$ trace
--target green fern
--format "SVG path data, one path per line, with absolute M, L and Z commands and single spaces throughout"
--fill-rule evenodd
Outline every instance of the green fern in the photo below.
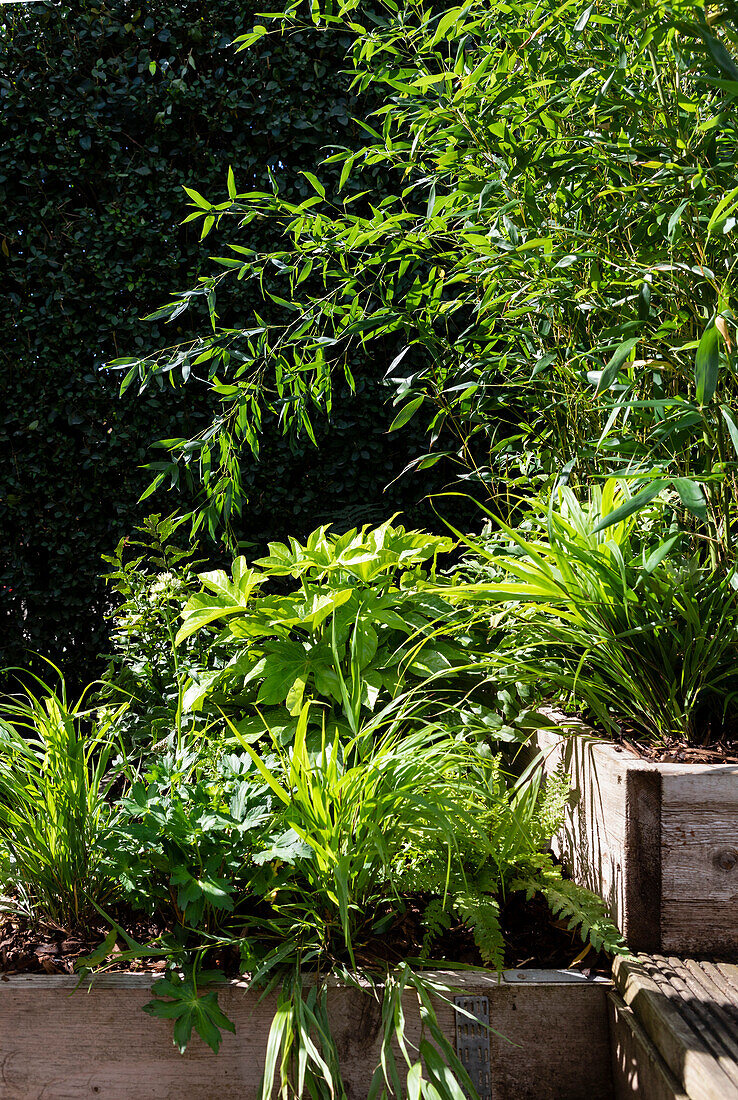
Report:
M 563 763 L 548 775 L 538 797 L 535 814 L 531 816 L 530 824 L 531 838 L 538 847 L 544 850 L 549 847 L 552 837 L 556 835 L 564 824 L 567 805 L 571 796 L 572 780 Z
M 603 950 L 612 955 L 629 953 L 621 933 L 608 915 L 606 906 L 602 899 L 587 889 L 569 880 L 563 879 L 559 870 L 543 857 L 531 876 L 513 880 L 512 889 L 524 890 L 529 899 L 539 892 L 544 896 L 553 915 L 558 919 L 566 921 L 569 929 L 578 931 L 583 941 L 590 942 L 595 950 Z
M 453 900 L 454 908 L 471 929 L 477 946 L 484 961 L 494 966 L 497 971 L 501 971 L 504 966 L 505 945 L 501 928 L 499 906 L 495 900 L 487 896 L 471 894 L 459 894 Z
M 424 958 L 428 954 L 432 943 L 451 927 L 452 921 L 452 916 L 442 897 L 431 898 L 424 912 L 423 921 L 425 928 L 422 949 Z

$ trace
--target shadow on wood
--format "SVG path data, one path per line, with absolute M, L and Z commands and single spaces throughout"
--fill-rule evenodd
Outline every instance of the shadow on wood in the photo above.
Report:
M 183 1057 L 173 1047 L 170 1022 L 146 1016 L 140 1009 L 150 998 L 151 977 L 140 974 L 101 977 L 90 992 L 74 991 L 75 979 L 51 976 L 12 976 L 0 984 L 0 1097 L 5 1100 L 73 1100 L 96 1096 L 113 1100 L 221 1100 L 257 1098 L 269 1028 L 276 1003 L 273 995 L 261 1001 L 241 983 L 233 981 L 218 994 L 223 1010 L 236 1023 L 236 1035 L 225 1034 L 220 1053 L 216 1056 L 196 1037 Z M 493 1100 L 612 1100 L 606 996 L 611 983 L 589 980 L 574 972 L 509 971 L 501 981 L 488 972 L 438 972 L 434 975 L 459 994 L 482 995 L 489 999 L 491 1090 Z M 329 1008 L 348 1100 L 365 1100 L 378 1055 L 379 1007 L 367 994 L 334 984 L 329 991 Z M 417 1005 L 410 996 L 405 1003 L 409 1038 L 416 1043 L 421 1033 Z M 453 1042 L 456 1025 L 452 1005 L 438 1000 L 439 1023 Z

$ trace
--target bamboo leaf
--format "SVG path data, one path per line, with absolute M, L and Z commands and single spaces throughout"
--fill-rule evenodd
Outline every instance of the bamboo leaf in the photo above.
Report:
M 393 432 L 404 426 L 415 414 L 424 402 L 424 398 L 422 395 L 413 399 L 404 406 L 393 420 L 387 432 Z
M 631 338 L 621 343 L 616 350 L 601 373 L 598 380 L 595 393 L 599 395 L 603 390 L 608 389 L 615 380 L 619 371 L 638 342 L 638 338 Z
M 618 523 L 622 520 L 638 512 L 657 496 L 668 483 L 668 479 L 656 479 L 643 489 L 606 516 L 594 527 L 593 533 L 597 533 Z
M 716 389 L 719 370 L 719 332 L 712 318 L 699 341 L 695 361 L 695 377 L 697 400 L 702 406 L 712 399 Z
M 701 487 L 698 483 L 691 479 L 685 478 L 675 478 L 673 483 L 678 493 L 682 503 L 689 511 L 699 519 L 703 521 L 707 518 L 707 502 Z
M 738 427 L 732 414 L 726 405 L 721 405 L 721 412 L 727 426 L 733 447 L 737 457 L 738 455 Z

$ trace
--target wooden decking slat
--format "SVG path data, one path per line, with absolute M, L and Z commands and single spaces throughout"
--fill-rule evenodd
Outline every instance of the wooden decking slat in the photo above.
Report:
M 738 966 L 726 971 L 721 966 L 718 975 L 700 969 L 700 964 L 654 955 L 640 957 L 636 960 L 617 960 L 615 968 L 616 984 L 625 1002 L 632 1010 L 667 1066 L 691 1100 L 738 1100 L 738 1033 L 731 1006 L 738 1006 Z
M 732 1021 L 725 1015 L 722 1006 L 708 989 L 704 981 L 684 967 L 680 960 L 671 957 L 664 963 L 671 968 L 670 983 L 683 1000 L 682 1012 L 694 1021 L 694 1024 L 719 1061 L 722 1069 L 738 1086 L 738 1046 Z

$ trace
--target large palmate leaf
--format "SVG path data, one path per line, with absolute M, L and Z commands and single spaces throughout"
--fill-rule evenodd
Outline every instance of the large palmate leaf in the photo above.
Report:
M 144 1006 L 144 1011 L 155 1017 L 174 1020 L 174 1044 L 184 1053 L 194 1030 L 214 1052 L 218 1052 L 222 1040 L 221 1029 L 235 1033 L 235 1026 L 219 1008 L 216 991 L 201 992 L 195 986 L 192 977 L 184 977 L 172 972 L 166 978 L 155 982 L 152 988 L 155 998 Z M 204 985 L 208 981 L 223 981 L 220 972 L 203 972 L 198 977 Z
M 289 640 L 275 640 L 264 645 L 264 666 L 263 677 L 257 699 L 259 703 L 272 704 L 285 704 L 292 715 L 298 714 L 302 707 L 304 694 L 309 683 L 313 682 L 322 694 L 328 694 L 340 701 L 340 695 L 330 647 L 325 642 L 315 645 Z

